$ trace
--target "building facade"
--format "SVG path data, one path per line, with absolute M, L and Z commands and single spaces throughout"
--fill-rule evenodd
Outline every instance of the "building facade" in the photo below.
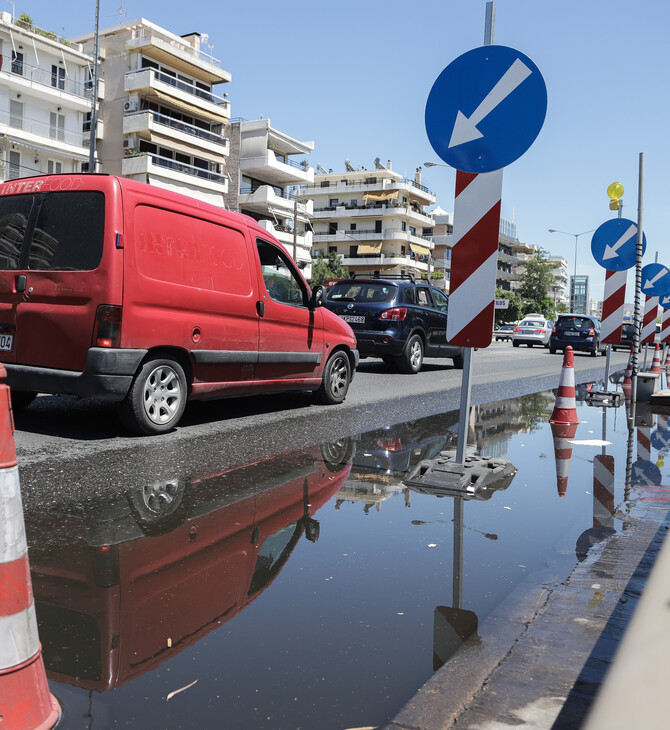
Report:
M 24 13 L 17 19 L 4 10 L 0 16 L 0 181 L 46 173 L 72 173 L 88 169 L 90 153 L 90 124 L 92 104 L 92 58 L 83 52 L 82 46 L 59 37 L 54 33 L 40 29 Z M 104 137 L 104 124 L 98 124 L 97 137 Z M 98 98 L 104 96 L 104 83 L 98 86 Z
M 100 105 L 99 117 L 103 124 L 105 133 L 98 146 L 98 157 L 102 171 L 153 184 L 221 206 L 229 186 L 225 167 L 230 145 L 225 131 L 230 115 L 230 104 L 226 96 L 215 92 L 213 87 L 231 81 L 230 73 L 222 69 L 219 61 L 205 51 L 208 37 L 197 33 L 179 36 L 144 19 L 140 19 L 99 31 L 100 76 L 105 82 L 105 98 Z M 90 54 L 94 48 L 94 36 L 92 32 L 74 39 Z
M 345 171 L 338 173 L 328 172 L 315 175 L 313 184 L 304 186 L 299 194 L 306 199 L 313 201 L 313 254 L 315 258 L 328 256 L 329 252 L 336 252 L 350 272 L 372 276 L 412 274 L 417 278 L 428 274 L 429 263 L 434 245 L 432 241 L 434 218 L 425 208 L 435 203 L 435 195 L 421 184 L 420 169 L 413 181 L 392 170 L 390 160 L 385 167 L 376 159 L 374 170 L 357 169 L 345 162 Z

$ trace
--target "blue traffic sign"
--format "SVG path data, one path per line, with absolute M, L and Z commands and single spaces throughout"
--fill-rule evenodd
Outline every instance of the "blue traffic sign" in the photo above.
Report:
M 658 263 L 652 263 L 643 267 L 641 271 L 641 291 L 646 295 L 651 297 L 653 296 L 662 297 L 670 293 L 670 272 L 666 266 Z
M 660 297 L 660 299 L 659 303 L 662 308 L 666 309 L 670 309 L 670 294 L 666 294 L 665 296 Z
M 592 236 L 591 247 L 592 253 L 597 263 L 606 269 L 614 271 L 623 271 L 633 267 L 636 262 L 637 226 L 633 221 L 623 218 L 615 218 L 607 221 L 598 227 Z M 643 232 L 642 248 L 644 253 L 646 249 L 646 237 Z
M 537 66 L 526 56 L 517 50 L 503 46 L 488 45 L 474 49 L 460 56 L 442 71 L 433 85 L 426 104 L 425 117 L 426 131 L 432 147 L 442 160 L 458 170 L 473 173 L 491 172 L 510 164 L 523 155 L 535 140 L 544 122 L 547 104 L 547 94 L 545 82 Z

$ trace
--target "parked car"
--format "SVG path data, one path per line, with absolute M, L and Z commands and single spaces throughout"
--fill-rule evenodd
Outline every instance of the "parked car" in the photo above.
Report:
M 627 323 L 627 322 L 622 325 L 621 337 L 619 343 L 612 345 L 612 350 L 623 349 L 629 352 L 634 343 L 635 326 L 634 323 Z
M 545 318 L 540 314 L 527 314 L 521 322 L 513 328 L 512 337 L 512 343 L 515 348 L 523 344 L 531 347 L 536 344 L 548 347 L 553 324 L 553 322 Z
M 149 184 L 102 174 L 70 174 L 10 180 L 0 185 L 0 358 L 5 367 L 15 410 L 30 402 L 37 392 L 95 397 L 117 402 L 124 424 L 142 434 L 169 432 L 180 421 L 187 399 L 205 399 L 292 390 L 313 390 L 319 402 L 333 404 L 344 400 L 357 363 L 356 340 L 350 327 L 323 307 L 323 287 L 310 288 L 283 246 L 252 219 Z
M 457 368 L 463 368 L 463 348 L 451 345 L 446 340 L 448 296 L 440 290 L 424 282 L 417 282 L 412 275 L 406 274 L 396 278 L 359 278 L 355 276 L 349 279 L 337 281 L 328 293 L 325 306 L 351 326 L 356 336 L 357 348 L 361 358 L 378 357 L 401 372 L 416 373 L 420 371 L 425 357 L 440 357 L 451 358 Z
M 494 330 L 494 335 L 495 341 L 511 341 L 515 325 L 511 324 L 504 324 Z
M 558 317 L 550 338 L 549 348 L 552 355 L 559 350 L 564 351 L 567 346 L 572 346 L 573 350 L 589 352 L 594 357 L 606 350 L 600 343 L 601 325 L 600 320 L 595 316 L 576 314 L 565 314 Z

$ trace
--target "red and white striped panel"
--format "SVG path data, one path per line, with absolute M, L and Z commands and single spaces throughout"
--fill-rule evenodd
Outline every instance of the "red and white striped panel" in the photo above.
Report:
M 614 456 L 598 454 L 594 456 L 593 497 L 593 526 L 613 527 L 615 507 L 614 496 Z
M 645 295 L 646 297 L 640 341 L 642 343 L 650 343 L 654 342 L 656 327 L 657 314 L 659 301 L 659 297 L 652 297 Z
M 604 297 L 602 311 L 601 334 L 601 342 L 608 344 L 619 344 L 621 339 L 627 274 L 627 270 L 621 271 L 606 270 L 605 279 Z
M 454 224 L 450 282 L 450 296 L 447 327 L 447 339 L 452 344 L 468 347 L 486 347 L 491 343 L 493 327 L 502 187 L 502 169 L 493 172 L 476 174 L 457 171 L 454 210 Z
M 647 427 L 637 427 L 637 460 L 651 461 L 651 450 L 650 439 L 651 429 Z
M 662 343 L 670 343 L 670 309 L 663 309 L 662 321 L 662 325 L 660 338 Z

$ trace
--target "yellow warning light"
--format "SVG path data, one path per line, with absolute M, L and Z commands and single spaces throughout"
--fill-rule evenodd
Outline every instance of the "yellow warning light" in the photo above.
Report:
M 614 182 L 608 186 L 607 190 L 607 194 L 612 200 L 617 200 L 623 196 L 624 190 L 623 186 L 618 182 Z
M 619 210 L 622 206 L 622 201 L 615 199 L 611 199 L 609 203 L 609 206 L 610 210 Z

